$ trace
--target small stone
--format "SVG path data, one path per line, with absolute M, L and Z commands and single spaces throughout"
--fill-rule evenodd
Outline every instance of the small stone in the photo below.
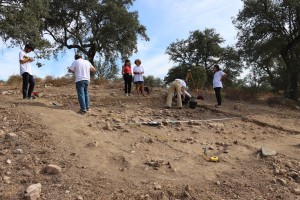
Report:
M 23 154 L 23 150 L 21 149 L 17 149 L 12 152 L 15 154 Z
M 77 195 L 76 200 L 84 200 L 82 196 L 78 196 Z
M 8 176 L 3 176 L 3 180 L 8 184 L 11 183 L 10 179 L 12 179 Z
M 87 147 L 89 147 L 91 148 L 98 147 L 99 143 L 98 145 L 98 142 L 94 141 L 89 143 L 88 142 Z
M 296 173 L 297 172 L 292 171 L 288 173 L 288 176 L 293 178 L 294 179 L 295 179 L 300 176 Z
M 217 180 L 216 185 L 220 186 L 218 185 L 221 185 L 220 181 L 218 181 Z
M 158 184 L 155 184 L 154 189 L 157 190 L 161 190 L 162 188 L 162 186 Z
M 60 167 L 56 165 L 51 164 L 49 165 L 48 165 L 42 169 L 42 172 L 48 174 L 59 174 L 61 172 L 61 168 Z
M 300 195 L 300 188 L 294 188 L 292 191 L 294 194 L 299 195 Z
M 262 156 L 266 157 L 269 156 L 273 156 L 277 154 L 278 153 L 274 150 L 263 147 L 262 146 L 261 151 Z
M 26 191 L 25 198 L 28 200 L 36 200 L 40 198 L 41 189 L 42 187 L 41 183 L 36 183 L 38 184 L 33 184 L 28 187 Z
M 11 164 L 12 163 L 11 160 L 8 159 L 6 160 L 7 164 Z
M 13 138 L 17 138 L 18 136 L 14 133 L 7 133 L 6 136 L 6 138 L 13 139 Z
M 276 182 L 279 182 L 282 186 L 286 186 L 287 184 L 286 180 L 279 178 L 278 179 L 277 177 Z
M 106 122 L 106 124 L 104 128 L 106 130 L 112 131 L 113 130 L 110 123 L 108 122 Z

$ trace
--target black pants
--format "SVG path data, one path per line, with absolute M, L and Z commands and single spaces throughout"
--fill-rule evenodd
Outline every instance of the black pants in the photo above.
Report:
M 123 79 L 124 77 L 125 89 L 125 94 L 130 94 L 131 92 L 132 79 L 132 75 L 127 73 L 125 75 L 124 73 Z
M 216 87 L 215 89 L 214 87 L 215 93 L 215 94 L 217 101 L 218 105 L 221 105 L 221 87 Z
M 22 89 L 23 99 L 28 98 L 26 97 L 30 98 L 34 89 L 35 84 L 33 76 L 28 73 L 29 72 L 25 72 L 22 74 L 23 82 Z M 29 89 L 28 87 L 29 84 Z

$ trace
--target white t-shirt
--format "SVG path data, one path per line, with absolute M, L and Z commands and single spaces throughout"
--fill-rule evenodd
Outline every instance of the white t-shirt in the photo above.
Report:
M 186 82 L 180 79 L 175 79 L 175 81 L 179 82 L 181 87 L 182 89 L 182 87 L 186 87 Z
M 23 64 L 20 64 L 20 75 L 21 75 L 26 72 L 30 74 L 31 76 L 32 74 L 32 69 L 31 62 L 27 62 Z M 26 59 L 30 58 L 26 52 L 22 50 L 19 54 L 19 60 L 28 60 Z
M 143 76 L 143 74 L 134 74 L 134 82 L 143 81 L 144 81 Z M 138 72 L 142 73 L 143 71 L 144 73 L 144 70 L 142 66 L 135 66 L 133 69 L 133 73 Z
M 219 70 L 220 71 L 216 71 L 214 74 L 213 83 L 213 88 L 221 87 L 222 88 L 223 86 L 221 80 L 221 79 L 225 74 L 223 71 Z
M 75 82 L 82 81 L 82 80 L 86 80 L 90 81 L 90 69 L 93 67 L 91 63 L 88 61 L 81 58 L 80 58 L 76 60 L 71 64 L 70 70 L 74 71 L 75 75 Z

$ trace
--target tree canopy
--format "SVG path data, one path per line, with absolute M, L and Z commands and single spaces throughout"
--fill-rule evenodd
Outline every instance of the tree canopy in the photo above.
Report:
M 146 31 L 146 27 L 140 24 L 138 18 L 138 12 L 134 11 L 129 11 L 130 6 L 133 4 L 134 0 L 78 0 L 74 1 L 64 0 L 17 0 L 3 1 L 0 1 L 0 36 L 6 41 L 10 41 L 12 46 L 21 45 L 26 43 L 30 43 L 40 50 L 40 56 L 46 57 L 53 53 L 55 56 L 59 52 L 69 49 L 74 49 L 85 54 L 90 62 L 94 63 L 94 58 L 98 55 L 101 59 L 114 65 L 114 61 L 118 58 L 125 58 L 130 56 L 133 52 L 137 51 L 137 41 L 139 36 L 142 39 L 149 40 Z
M 225 41 L 220 35 L 216 33 L 214 29 L 208 29 L 206 28 L 203 32 L 198 30 L 190 32 L 188 39 L 177 40 L 177 41 L 170 44 L 167 48 L 166 53 L 170 56 L 170 60 L 176 63 L 180 66 L 179 70 L 180 69 L 185 66 L 186 67 L 190 67 L 194 66 L 201 67 L 205 69 L 206 79 L 210 83 L 212 79 L 212 75 L 211 68 L 214 64 L 220 64 L 232 80 L 238 76 L 242 69 L 242 64 L 238 52 L 232 47 L 221 47 L 221 43 Z M 172 70 L 177 70 L 176 66 L 175 68 L 170 69 L 169 73 L 173 74 Z
M 234 24 L 238 30 L 238 46 L 243 54 L 243 56 L 248 63 L 249 64 L 268 75 L 270 80 L 271 85 L 278 87 L 278 81 L 281 80 L 280 82 L 288 97 L 297 100 L 299 96 L 300 62 L 300 0 L 243 0 L 244 6 L 237 16 L 234 20 Z

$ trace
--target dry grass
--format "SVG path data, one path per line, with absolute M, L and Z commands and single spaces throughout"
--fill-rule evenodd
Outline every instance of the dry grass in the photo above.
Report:
M 250 88 L 228 88 L 224 89 L 225 96 L 224 94 L 224 96 L 229 99 L 235 101 L 257 101 L 259 97 L 259 93 L 256 91 Z
M 22 83 L 22 77 L 19 75 L 11 75 L 6 82 L 6 84 L 10 86 L 21 87 Z
M 56 78 L 51 76 L 47 76 L 43 79 L 42 83 L 46 85 L 50 85 L 58 87 L 59 86 L 71 84 L 75 83 L 74 82 L 74 77 L 60 77 Z

